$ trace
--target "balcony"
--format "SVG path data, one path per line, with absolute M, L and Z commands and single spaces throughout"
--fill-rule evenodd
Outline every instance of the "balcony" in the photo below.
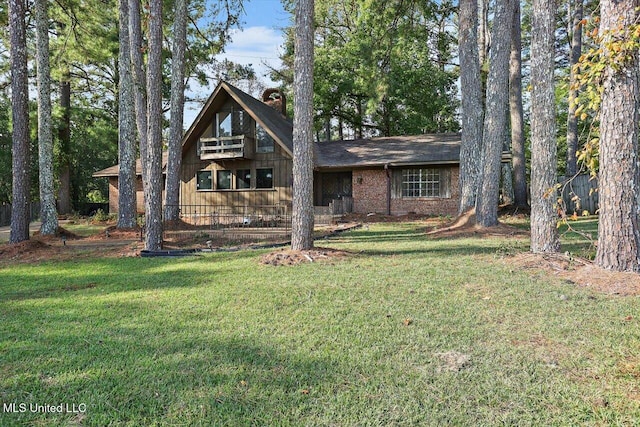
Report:
M 238 135 L 236 136 L 201 138 L 198 143 L 198 154 L 201 160 L 243 159 L 251 159 L 252 145 L 248 143 L 251 140 L 243 135 Z

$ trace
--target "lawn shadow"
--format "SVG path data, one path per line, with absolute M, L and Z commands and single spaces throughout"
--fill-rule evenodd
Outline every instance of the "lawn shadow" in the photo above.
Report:
M 226 274 L 234 270 L 241 270 L 247 265 L 233 262 L 259 257 L 258 252 L 249 250 L 230 253 L 189 257 L 147 258 L 101 258 L 64 262 L 46 263 L 31 267 L 24 265 L 16 265 L 10 270 L 0 270 L 0 282 L 17 284 L 0 288 L 0 301 L 15 301 L 69 296 L 72 292 L 98 292 L 102 294 L 127 292 L 156 289 L 177 288 L 200 286 L 221 274 Z
M 295 425 L 306 412 L 314 410 L 314 400 L 328 389 L 324 385 L 334 381 L 335 363 L 319 357 L 303 357 L 263 338 L 223 335 L 209 330 L 199 334 L 167 324 L 167 333 L 159 332 L 157 324 L 140 327 L 93 330 L 90 335 L 65 334 L 63 343 L 58 336 L 42 336 L 36 340 L 39 348 L 31 349 L 38 354 L 48 354 L 41 365 L 33 365 L 24 372 L 15 372 L 11 388 L 3 391 L 4 401 L 13 401 L 32 403 L 57 401 L 86 404 L 86 416 L 82 421 L 82 425 L 151 425 L 156 423 L 172 425 L 271 425 L 276 422 Z M 45 422 L 60 425 L 74 421 L 77 414 L 25 414 L 10 414 L 18 424 Z M 153 330 L 158 335 L 148 335 Z

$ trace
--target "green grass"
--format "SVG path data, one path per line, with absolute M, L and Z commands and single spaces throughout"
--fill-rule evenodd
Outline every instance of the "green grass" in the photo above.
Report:
M 434 240 L 423 237 L 420 224 L 377 224 L 318 244 L 354 252 L 352 257 L 289 267 L 264 266 L 258 263 L 263 251 L 248 251 L 175 259 L 101 259 L 14 266 L 0 269 L 0 403 L 87 405 L 82 414 L 0 413 L 0 425 L 125 425 L 230 426 L 547 425 L 638 425 L 640 418 L 640 337 L 638 299 L 606 296 L 579 289 L 541 272 L 525 272 L 515 269 L 503 254 L 527 250 L 528 242 L 493 239 Z M 469 356 L 469 362 L 459 370 L 450 370 L 440 354 L 453 351 Z

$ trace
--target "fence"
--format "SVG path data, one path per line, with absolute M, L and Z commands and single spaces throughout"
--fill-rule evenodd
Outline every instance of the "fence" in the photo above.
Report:
M 0 226 L 9 226 L 11 223 L 11 212 L 12 206 L 8 203 L 0 203 Z M 30 211 L 30 221 L 36 221 L 40 216 L 40 201 L 31 202 Z
M 574 177 L 566 183 L 564 177 L 560 177 L 559 181 L 562 185 L 561 189 L 562 193 L 562 198 L 565 204 L 567 214 L 571 215 L 575 212 L 579 215 L 586 211 L 592 214 L 596 214 L 599 208 L 598 187 L 598 181 L 597 177 L 593 178 L 589 175 L 582 174 Z
M 328 206 L 314 206 L 315 222 L 317 224 L 330 224 L 335 221 L 337 217 L 353 212 L 353 198 L 351 197 L 344 196 L 339 199 L 332 199 Z
M 185 223 L 197 227 L 213 229 L 240 228 L 281 228 L 290 229 L 291 218 L 286 205 L 252 206 L 223 206 L 201 205 L 179 205 L 180 219 Z

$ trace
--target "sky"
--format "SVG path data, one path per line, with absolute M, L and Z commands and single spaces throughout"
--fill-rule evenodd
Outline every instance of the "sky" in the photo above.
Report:
M 279 56 L 284 40 L 282 29 L 290 24 L 290 14 L 284 10 L 280 0 L 245 0 L 244 8 L 245 12 L 241 18 L 242 28 L 238 30 L 233 30 L 231 43 L 225 48 L 225 52 L 217 57 L 221 60 L 225 59 L 244 65 L 251 64 L 260 79 L 269 87 L 271 82 L 267 76 L 267 64 L 273 67 L 278 67 L 280 63 Z M 202 105 L 193 103 L 185 106 L 184 126 L 188 128 L 197 115 Z M 214 88 L 217 82 L 212 82 L 208 88 L 193 87 L 192 92 L 197 98 L 206 99 Z

